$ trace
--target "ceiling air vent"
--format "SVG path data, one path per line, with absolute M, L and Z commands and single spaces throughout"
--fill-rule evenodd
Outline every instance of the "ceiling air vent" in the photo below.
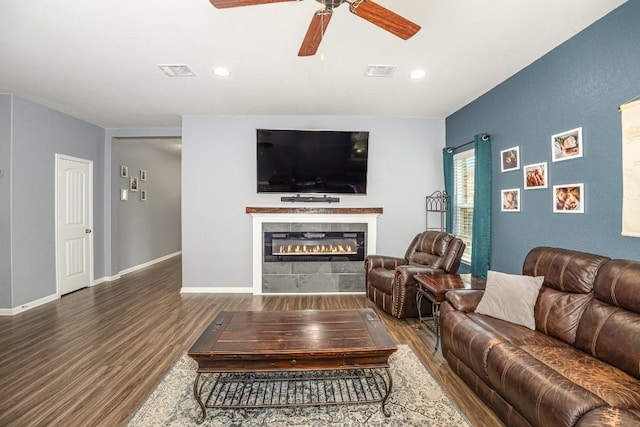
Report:
M 172 77 L 185 77 L 196 76 L 196 74 L 190 69 L 188 65 L 178 64 L 167 64 L 163 65 L 157 65 L 167 76 Z
M 391 77 L 395 71 L 399 67 L 396 65 L 367 65 L 365 72 L 365 77 Z

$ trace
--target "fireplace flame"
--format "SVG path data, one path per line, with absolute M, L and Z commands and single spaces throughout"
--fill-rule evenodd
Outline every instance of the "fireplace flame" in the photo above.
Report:
M 321 244 L 312 245 L 300 244 L 291 244 L 287 245 L 280 245 L 275 255 L 294 254 L 292 255 L 299 254 L 303 255 L 306 254 L 352 254 L 356 253 L 350 245 L 335 245 L 331 244 L 327 245 Z

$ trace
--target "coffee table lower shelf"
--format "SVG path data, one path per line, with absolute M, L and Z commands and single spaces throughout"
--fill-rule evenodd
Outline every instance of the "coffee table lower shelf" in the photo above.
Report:
M 388 368 L 373 368 L 369 369 L 319 371 L 286 371 L 251 373 L 198 373 L 193 386 L 194 396 L 202 411 L 198 424 L 206 420 L 206 409 L 245 409 L 362 404 L 381 403 L 384 415 L 388 417 L 390 413 L 385 405 L 392 389 L 392 378 Z

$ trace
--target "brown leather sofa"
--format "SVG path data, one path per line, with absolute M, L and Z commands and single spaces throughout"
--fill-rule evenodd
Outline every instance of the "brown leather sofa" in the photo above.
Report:
M 366 281 L 366 292 L 368 297 L 384 311 L 398 318 L 419 317 L 416 302 L 416 283 L 414 278 L 415 274 L 434 274 L 457 273 L 465 247 L 464 241 L 451 234 L 437 231 L 426 231 L 415 236 L 408 248 L 403 258 L 379 255 L 370 255 L 365 258 Z M 421 314 L 431 314 L 431 304 L 424 298 Z
M 451 291 L 447 293 L 447 301 L 441 305 L 442 349 L 448 364 L 471 388 L 509 426 L 640 426 L 640 261 L 612 260 L 606 257 L 556 248 L 537 247 L 528 254 L 523 264 L 523 274 L 531 276 L 545 276 L 534 310 L 536 331 L 474 312 L 483 291 Z

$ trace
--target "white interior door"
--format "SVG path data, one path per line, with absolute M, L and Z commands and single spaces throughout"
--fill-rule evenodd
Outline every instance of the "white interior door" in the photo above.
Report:
M 56 154 L 56 186 L 57 264 L 58 294 L 62 295 L 90 285 L 92 280 L 92 256 L 93 252 L 92 223 L 93 174 L 92 169 L 93 165 L 91 161 Z

